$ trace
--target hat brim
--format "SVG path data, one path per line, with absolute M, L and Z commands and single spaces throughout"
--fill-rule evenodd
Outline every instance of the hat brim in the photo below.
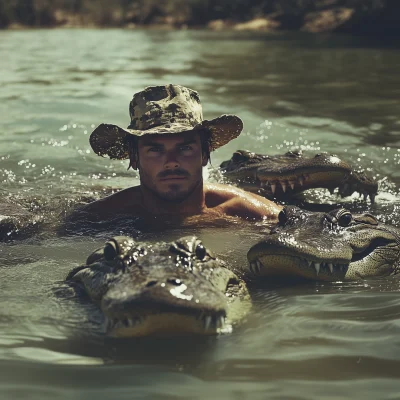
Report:
M 193 131 L 209 130 L 211 134 L 211 152 L 226 144 L 233 139 L 239 136 L 243 128 L 243 122 L 238 116 L 232 115 L 223 115 L 212 120 L 205 120 L 194 127 L 193 126 L 180 123 L 173 123 L 159 126 L 146 130 L 138 130 L 124 129 L 116 125 L 110 124 L 100 124 L 92 133 L 89 140 L 91 146 L 95 153 L 101 156 L 107 156 L 112 159 L 125 159 L 129 158 L 128 147 L 126 138 L 130 135 L 139 137 L 144 135 L 155 134 L 174 134 Z

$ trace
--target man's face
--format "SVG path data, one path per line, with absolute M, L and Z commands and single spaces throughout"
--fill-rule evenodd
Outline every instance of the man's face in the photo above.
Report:
M 137 166 L 139 170 L 141 184 L 163 200 L 174 202 L 180 202 L 188 197 L 202 180 L 202 167 L 206 165 L 208 160 L 202 153 L 200 137 L 198 132 L 184 132 L 179 134 L 163 135 L 146 135 L 140 138 L 138 142 L 138 155 Z

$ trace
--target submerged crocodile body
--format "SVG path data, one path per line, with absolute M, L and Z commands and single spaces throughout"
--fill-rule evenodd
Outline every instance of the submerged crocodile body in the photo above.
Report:
M 82 288 L 92 301 L 97 302 L 105 317 L 106 333 L 111 336 L 120 337 L 136 337 L 152 335 L 197 334 L 208 335 L 229 331 L 230 327 L 246 314 L 251 306 L 249 294 L 245 285 L 235 274 L 226 268 L 224 263 L 209 252 L 196 237 L 185 237 L 170 243 L 159 242 L 153 244 L 135 241 L 128 237 L 114 237 L 102 248 L 89 255 L 85 265 L 73 269 L 65 279 L 78 289 Z
M 316 213 L 305 211 L 293 206 L 286 206 L 279 215 L 279 222 L 263 240 L 252 247 L 248 253 L 249 267 L 253 275 L 268 277 L 297 277 L 323 281 L 354 280 L 370 277 L 392 275 L 400 272 L 400 230 L 392 226 L 380 223 L 371 214 L 352 214 L 347 210 L 342 208 L 326 213 Z
M 32 213 L 31 211 L 21 205 L 6 199 L 2 199 L 0 202 L 0 242 L 4 242 L 13 240 L 19 237 L 19 239 L 28 237 L 40 231 L 44 222 L 43 216 Z
M 344 197 L 359 192 L 366 200 L 369 195 L 372 204 L 379 189 L 377 183 L 362 172 L 357 172 L 347 163 L 337 156 L 323 153 L 310 157 L 305 156 L 300 152 L 289 152 L 283 155 L 267 156 L 238 149 L 229 160 L 221 163 L 220 168 L 225 177 L 247 190 L 258 193 L 270 199 L 286 200 L 303 191 L 314 188 L 326 188 L 332 193 L 337 188 L 340 196 Z
M 0 193 L 0 242 L 7 242 L 29 238 L 35 235 L 54 233 L 62 233 L 62 222 L 71 211 L 79 206 L 99 199 L 101 195 L 108 194 L 111 190 L 101 190 L 101 194 L 94 192 L 89 194 L 85 193 L 70 193 L 63 195 L 46 196 L 28 195 L 27 196 L 6 194 Z

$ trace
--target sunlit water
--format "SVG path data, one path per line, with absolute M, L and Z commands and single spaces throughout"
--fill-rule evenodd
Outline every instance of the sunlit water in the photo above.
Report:
M 340 200 L 319 190 L 309 200 L 342 203 L 357 211 L 370 211 L 385 220 L 399 225 L 400 141 L 400 50 L 346 37 L 284 36 L 181 31 L 75 30 L 0 32 L 0 194 L 29 198 L 63 198 L 75 193 L 101 193 L 103 187 L 123 188 L 138 183 L 136 174 L 126 170 L 128 163 L 102 159 L 92 153 L 87 139 L 97 123 L 106 122 L 128 126 L 128 105 L 133 93 L 149 85 L 177 83 L 199 90 L 207 119 L 226 113 L 238 113 L 246 124 L 242 136 L 212 154 L 212 164 L 215 168 L 238 148 L 274 155 L 292 149 L 333 152 L 356 165 L 360 165 L 380 182 L 381 192 L 373 206 L 355 197 Z M 0 398 L 117 398 L 186 399 L 214 398 L 245 399 L 341 399 L 346 398 L 391 399 L 400 397 L 400 281 L 388 278 L 351 283 L 266 284 L 252 288 L 254 310 L 231 334 L 214 338 L 158 339 L 119 341 L 104 339 L 100 330 L 102 319 L 96 307 L 59 292 L 67 272 L 107 239 L 109 232 L 58 236 L 54 233 L 0 246 Z M 173 239 L 184 234 L 195 234 L 238 269 L 246 263 L 246 250 L 262 236 L 262 227 L 251 224 L 222 227 L 176 230 L 155 234 L 151 239 Z M 209 177 L 212 166 L 204 171 Z

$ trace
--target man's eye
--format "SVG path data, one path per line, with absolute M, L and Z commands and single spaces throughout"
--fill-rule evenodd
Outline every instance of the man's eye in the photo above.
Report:
M 157 147 L 152 147 L 148 149 L 148 152 L 161 152 L 161 148 Z
M 180 146 L 180 150 L 183 151 L 187 151 L 192 150 L 192 146 L 188 145 L 183 145 L 185 146 Z

